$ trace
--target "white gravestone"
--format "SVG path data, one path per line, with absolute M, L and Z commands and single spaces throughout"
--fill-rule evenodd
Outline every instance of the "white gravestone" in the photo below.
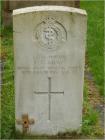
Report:
M 59 6 L 38 6 L 34 7 L 19 9 L 13 11 L 14 42 L 15 64 L 15 85 L 16 107 L 16 129 L 21 131 L 26 131 L 32 134 L 56 134 L 59 132 L 64 132 L 68 131 L 77 130 L 81 128 L 82 122 L 82 112 L 83 94 L 84 72 L 85 49 L 86 41 L 86 12 L 83 10 L 69 7 Z

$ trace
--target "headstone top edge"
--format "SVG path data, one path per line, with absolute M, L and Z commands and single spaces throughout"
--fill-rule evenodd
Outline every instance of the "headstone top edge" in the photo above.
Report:
M 77 13 L 83 15 L 87 15 L 86 11 L 81 9 L 71 7 L 65 6 L 58 6 L 52 5 L 50 6 L 35 6 L 23 8 L 13 10 L 13 16 L 23 14 L 35 12 L 38 12 L 43 11 L 41 12 L 48 11 L 59 11 L 60 13 L 60 11 L 64 12 Z

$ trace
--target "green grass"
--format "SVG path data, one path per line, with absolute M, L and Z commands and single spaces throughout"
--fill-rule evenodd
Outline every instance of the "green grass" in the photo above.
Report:
M 15 111 L 14 107 L 15 109 L 14 98 L 14 84 L 13 67 L 13 48 L 12 31 L 10 28 L 6 28 L 8 29 L 4 29 L 2 35 L 5 37 L 2 39 L 2 43 L 1 46 L 2 44 L 1 50 L 2 48 L 2 54 L 6 54 L 5 55 L 5 59 L 4 61 L 6 62 L 4 66 L 4 73 L 2 77 L 3 83 L 4 85 L 2 87 L 2 91 L 1 95 L 2 93 L 1 100 L 1 129 L 2 127 L 1 133 L 1 137 L 4 138 L 9 138 L 11 135 L 14 127 L 15 121 L 14 123 L 15 119 L 14 112 Z M 2 56 L 4 55 L 0 55 Z
M 13 138 L 11 139 L 20 138 L 43 138 L 47 139 L 49 137 L 45 136 L 24 136 L 18 133 L 15 133 L 15 116 L 14 91 L 14 77 L 12 72 L 9 71 L 13 71 L 14 64 L 13 61 L 13 50 L 12 29 L 11 27 L 7 28 L 2 27 L 2 32 L 3 37 L 2 42 L 2 53 L 5 52 L 6 54 L 6 62 L 4 71 L 5 73 L 3 76 L 3 81 L 4 83 L 8 83 L 7 85 L 3 85 L 2 89 L 1 108 L 2 106 L 1 115 L 2 118 L 1 123 L 2 128 L 1 135 L 2 133 L 2 138 L 6 139 Z M 90 69 L 93 74 L 94 78 L 95 81 L 102 95 L 103 93 L 103 2 L 99 2 L 95 1 L 91 2 L 81 1 L 81 7 L 87 10 L 88 16 L 88 22 L 87 51 L 88 60 Z M 88 90 L 86 85 L 85 83 L 84 92 L 84 108 L 86 112 L 83 115 L 83 122 L 82 133 L 79 135 L 74 132 L 72 134 L 68 132 L 64 134 L 58 134 L 58 136 L 52 136 L 52 138 L 63 138 L 68 137 L 66 138 L 71 138 L 75 136 L 79 138 L 85 137 L 86 138 L 96 138 L 101 137 L 103 136 L 103 132 L 101 128 L 100 128 L 98 124 L 99 120 L 99 113 L 89 104 L 88 97 Z
M 101 138 L 103 137 L 103 133 L 104 133 L 102 128 L 100 127 L 99 120 L 100 122 L 99 112 L 90 105 L 88 95 L 88 89 L 85 81 L 84 92 L 84 99 L 83 106 L 84 110 L 83 113 L 84 111 L 83 116 L 82 131 L 83 135 L 84 135 L 90 138 Z
M 90 68 L 90 70 L 92 73 L 94 77 L 94 80 L 96 84 L 100 91 L 101 95 L 105 94 L 104 93 L 104 2 L 102 1 L 81 1 L 81 8 L 86 10 L 88 15 L 88 19 L 87 26 L 88 24 L 87 37 L 87 52 L 88 60 Z

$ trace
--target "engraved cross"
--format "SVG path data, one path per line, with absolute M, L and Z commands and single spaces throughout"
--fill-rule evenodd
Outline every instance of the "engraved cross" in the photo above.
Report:
M 51 90 L 51 77 L 48 77 L 48 91 L 47 92 L 43 92 L 37 91 L 39 92 L 35 91 L 33 92 L 36 94 L 41 94 L 39 95 L 48 94 L 48 101 L 49 105 L 48 110 L 48 118 L 50 121 L 51 117 L 51 95 L 54 94 L 64 94 L 64 90 L 63 92 L 55 92 Z

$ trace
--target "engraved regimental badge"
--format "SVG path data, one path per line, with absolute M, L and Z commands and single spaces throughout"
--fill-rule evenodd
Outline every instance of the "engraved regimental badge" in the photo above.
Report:
M 47 18 L 37 25 L 34 30 L 34 38 L 36 42 L 38 45 L 39 46 L 45 49 L 50 50 L 55 50 L 62 46 L 62 44 L 66 41 L 67 37 L 67 33 L 65 27 L 59 22 L 55 19 L 51 17 L 47 17 Z

